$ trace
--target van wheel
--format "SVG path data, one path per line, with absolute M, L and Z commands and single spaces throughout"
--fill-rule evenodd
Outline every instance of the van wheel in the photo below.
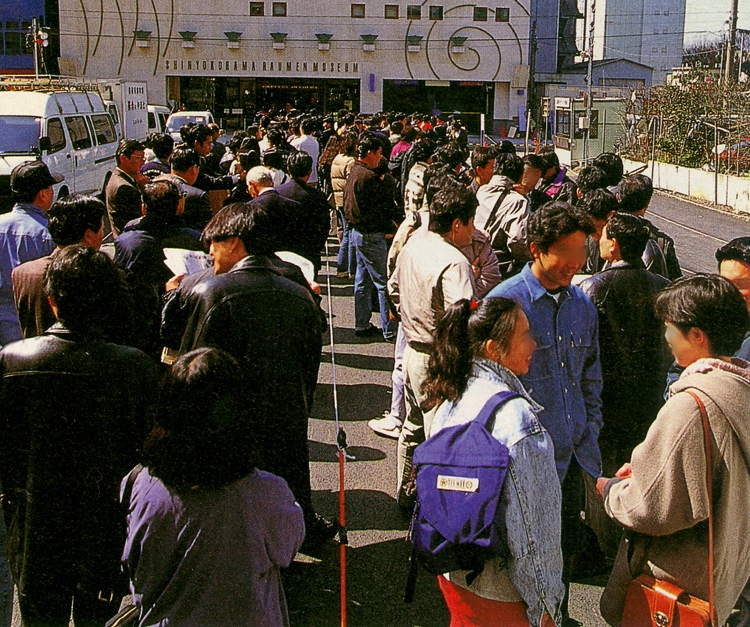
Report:
M 59 192 L 57 198 L 58 200 L 65 197 L 69 196 L 69 191 L 67 187 L 62 187 Z

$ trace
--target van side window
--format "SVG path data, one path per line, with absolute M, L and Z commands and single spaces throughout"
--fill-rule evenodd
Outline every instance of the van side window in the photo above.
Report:
M 154 113 L 149 112 L 148 115 L 148 128 L 151 129 L 156 127 L 156 121 Z
M 82 116 L 74 116 L 70 117 L 66 117 L 65 120 L 71 138 L 73 149 L 78 150 L 89 148 L 92 146 L 92 139 L 90 135 L 84 119 Z
M 57 118 L 50 118 L 47 123 L 47 136 L 49 137 L 51 144 L 51 148 L 48 153 L 49 154 L 63 150 L 66 146 L 66 140 L 61 120 Z
M 118 124 L 119 121 L 118 116 L 118 112 L 117 108 L 114 104 L 110 104 L 109 106 L 108 104 L 108 111 L 112 118 L 115 124 Z
M 108 114 L 96 114 L 91 116 L 91 120 L 93 124 L 95 134 L 98 145 L 102 145 L 112 143 L 116 141 L 115 129 L 112 124 L 111 119 Z

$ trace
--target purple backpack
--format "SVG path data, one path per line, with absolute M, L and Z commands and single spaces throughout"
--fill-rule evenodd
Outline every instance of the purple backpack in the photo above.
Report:
M 504 517 L 501 506 L 501 494 L 508 467 L 508 449 L 491 435 L 494 413 L 503 404 L 519 395 L 509 390 L 492 395 L 475 419 L 467 423 L 443 429 L 416 448 L 413 459 L 416 476 L 417 499 L 410 529 L 412 548 L 412 578 L 417 563 L 422 564 L 427 571 L 435 575 L 457 570 L 473 571 L 467 579 L 468 584 L 481 572 L 487 560 L 503 555 L 505 551 Z

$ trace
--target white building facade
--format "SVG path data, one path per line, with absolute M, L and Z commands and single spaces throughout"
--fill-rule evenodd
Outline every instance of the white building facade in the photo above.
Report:
M 594 54 L 594 59 L 626 59 L 646 65 L 654 69 L 653 84 L 662 84 L 673 67 L 681 65 L 683 56 L 686 0 L 596 0 L 596 8 Z
M 239 126 L 261 108 L 313 110 L 323 113 L 344 108 L 365 113 L 394 110 L 429 113 L 461 111 L 467 121 L 484 113 L 496 126 L 513 123 L 524 113 L 528 75 L 529 0 L 493 0 L 491 4 L 469 4 L 462 0 L 424 0 L 421 4 L 401 2 L 350 2 L 346 0 L 290 0 L 286 2 L 233 0 L 200 2 L 181 0 L 60 0 L 61 68 L 89 78 L 115 78 L 148 81 L 149 101 L 157 105 L 171 101 L 189 109 L 208 108 L 230 126 Z

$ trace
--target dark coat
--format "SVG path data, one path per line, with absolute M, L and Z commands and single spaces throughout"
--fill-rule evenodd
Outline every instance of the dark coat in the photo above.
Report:
M 378 174 L 357 159 L 352 167 L 344 189 L 344 214 L 346 219 L 358 232 L 367 234 L 395 232 L 394 220 L 398 220 L 398 211 L 390 184 L 384 182 Z
M 330 228 L 330 205 L 325 194 L 319 190 L 310 186 L 300 180 L 291 180 L 275 189 L 281 197 L 299 202 L 299 207 L 290 215 L 290 237 L 296 249 L 289 249 L 313 262 L 316 272 L 320 270 L 321 264 L 321 254 L 324 248 Z
M 267 257 L 251 255 L 234 266 L 229 272 L 214 276 L 204 272 L 199 283 L 185 280 L 171 299 L 182 311 L 186 323 L 180 349 L 181 355 L 200 347 L 214 347 L 226 350 L 240 362 L 247 384 L 251 407 L 255 408 L 250 428 L 258 437 L 259 467 L 284 477 L 307 516 L 312 513 L 307 436 L 307 425 L 316 384 L 321 354 L 321 323 L 318 307 L 307 289 L 284 277 Z
M 195 230 L 201 232 L 213 215 L 209 199 L 207 192 L 194 186 L 189 185 L 185 180 L 178 176 L 170 173 L 162 175 L 154 179 L 154 182 L 168 180 L 177 185 L 180 191 L 185 197 L 185 209 L 182 215 L 182 219 L 185 226 Z
M 122 233 L 115 241 L 115 262 L 124 271 L 126 281 L 138 315 L 139 347 L 152 357 L 158 359 L 162 348 L 159 336 L 159 331 L 161 316 L 161 299 L 165 291 L 165 284 L 174 274 L 165 264 L 164 248 L 178 248 L 196 251 L 203 250 L 199 232 L 173 223 L 167 224 L 150 216 L 145 216 L 126 225 Z
M 599 343 L 603 382 L 602 401 L 603 426 L 599 440 L 603 455 L 608 446 L 622 450 L 631 448 L 642 441 L 663 402 L 662 394 L 669 361 L 663 339 L 663 324 L 655 317 L 654 306 L 656 295 L 670 283 L 667 279 L 646 270 L 642 263 L 634 264 L 619 262 L 611 267 L 583 281 L 580 286 L 597 308 L 599 319 Z
M 299 219 L 303 212 L 303 208 L 300 203 L 283 196 L 274 188 L 264 192 L 247 204 L 262 207 L 268 214 L 277 226 L 277 240 L 275 244 L 275 251 L 290 251 L 304 256 L 302 251 L 306 249 L 305 245 L 308 232 L 309 225 Z
M 126 592 L 120 577 L 120 559 L 125 539 L 125 514 L 119 503 L 119 487 L 123 476 L 139 461 L 141 445 L 150 426 L 150 414 L 156 391 L 157 375 L 154 362 L 137 349 L 81 338 L 57 323 L 41 336 L 8 345 L 0 353 L 0 435 L 4 443 L 0 455 L 0 481 L 4 489 L 3 508 L 8 531 L 8 554 L 14 582 L 22 595 L 74 595 L 77 586 L 95 593 Z
M 141 208 L 142 204 L 141 191 L 137 184 L 126 174 L 118 168 L 114 170 L 106 188 L 106 206 L 111 227 L 113 234 L 117 237 L 128 222 L 141 216 Z

